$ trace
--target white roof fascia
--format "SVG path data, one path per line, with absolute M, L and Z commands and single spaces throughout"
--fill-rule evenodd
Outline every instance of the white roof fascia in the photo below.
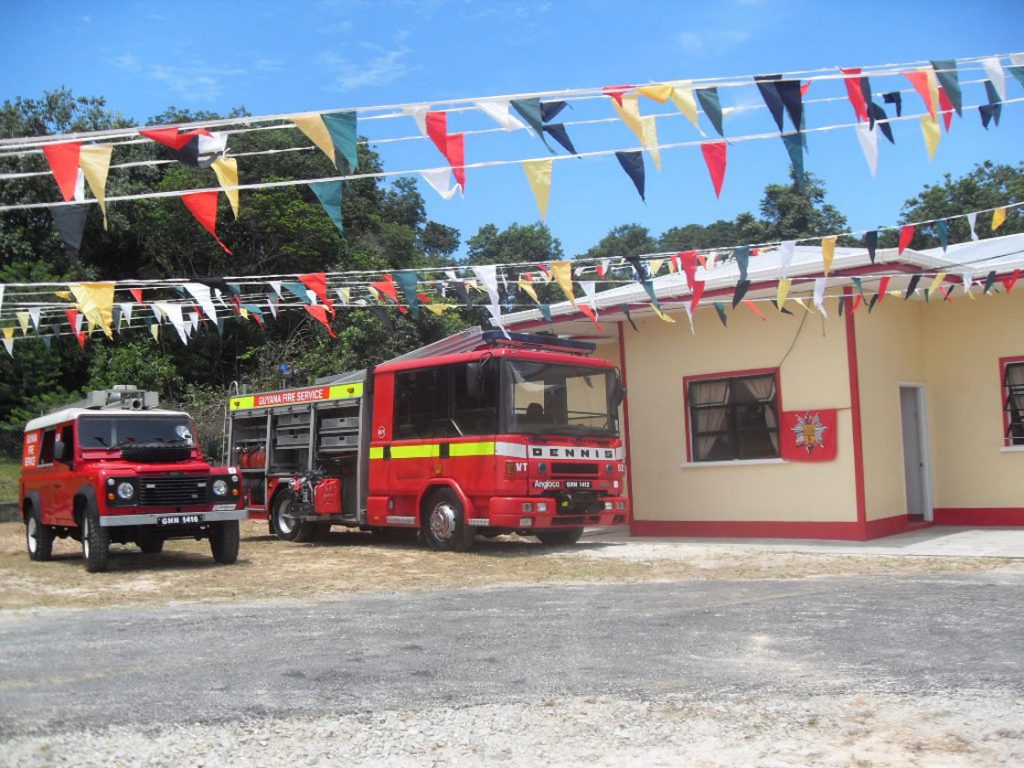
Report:
M 130 416 L 140 418 L 151 416 L 183 416 L 191 418 L 187 412 L 158 409 L 137 410 L 115 409 L 66 408 L 32 419 L 26 424 L 25 431 L 42 429 L 76 420 L 82 415 L 99 416 Z

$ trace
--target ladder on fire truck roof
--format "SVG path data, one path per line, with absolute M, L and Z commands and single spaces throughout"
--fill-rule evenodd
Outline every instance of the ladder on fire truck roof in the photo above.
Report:
M 495 346 L 507 346 L 554 351 L 570 354 L 588 355 L 595 351 L 596 345 L 592 343 L 561 338 L 548 334 L 528 334 L 512 332 L 506 334 L 499 330 L 485 330 L 478 326 L 445 338 L 387 361 L 388 363 L 401 362 L 429 357 L 462 353 Z

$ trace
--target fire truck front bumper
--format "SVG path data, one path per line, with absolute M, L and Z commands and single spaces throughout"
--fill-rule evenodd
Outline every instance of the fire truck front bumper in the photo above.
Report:
M 235 520 L 247 520 L 247 512 L 246 508 L 215 509 L 182 512 L 172 511 L 153 513 L 100 515 L 100 527 L 143 526 L 155 526 L 159 527 L 181 525 L 188 525 Z
M 604 497 L 595 500 L 584 506 L 560 507 L 559 500 L 553 497 L 491 497 L 488 509 L 489 515 L 484 524 L 496 528 L 530 529 L 571 528 L 585 526 L 608 526 L 628 523 L 630 519 L 630 504 L 627 497 Z

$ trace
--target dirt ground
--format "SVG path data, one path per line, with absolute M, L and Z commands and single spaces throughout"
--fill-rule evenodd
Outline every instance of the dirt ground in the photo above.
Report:
M 53 562 L 31 563 L 25 550 L 23 524 L 0 523 L 0 609 L 29 609 L 41 607 L 91 608 L 137 604 L 159 605 L 185 601 L 226 602 L 274 599 L 329 600 L 346 594 L 543 583 L 613 583 L 684 579 L 761 579 L 885 573 L 977 572 L 998 569 L 1024 572 L 1023 562 L 988 558 L 912 558 L 757 551 L 703 547 L 691 542 L 686 547 L 650 547 L 638 542 L 611 543 L 583 541 L 572 548 L 547 548 L 531 538 L 505 537 L 493 540 L 480 539 L 474 552 L 434 553 L 411 541 L 383 541 L 372 534 L 335 528 L 326 542 L 314 544 L 285 543 L 269 536 L 264 521 L 244 522 L 239 562 L 229 567 L 213 562 L 207 541 L 170 541 L 161 555 L 144 555 L 133 546 L 113 546 L 109 573 L 87 574 L 81 562 L 80 543 L 69 539 L 55 542 Z

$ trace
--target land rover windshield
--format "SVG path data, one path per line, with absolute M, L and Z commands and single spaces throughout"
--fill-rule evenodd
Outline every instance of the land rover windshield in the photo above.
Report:
M 192 447 L 194 443 L 191 425 L 187 415 L 138 416 L 98 415 L 80 417 L 78 428 L 79 445 L 85 449 L 108 448 L 121 448 L 127 445 L 138 444 L 164 444 Z
M 524 360 L 506 360 L 503 367 L 504 389 L 509 395 L 505 400 L 510 410 L 507 421 L 513 433 L 611 437 L 616 437 L 618 432 L 617 401 L 617 378 L 615 372 L 608 369 Z

